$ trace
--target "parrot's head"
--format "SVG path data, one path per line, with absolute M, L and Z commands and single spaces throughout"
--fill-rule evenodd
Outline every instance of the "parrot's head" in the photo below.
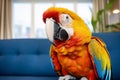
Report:
M 72 39 L 78 39 L 82 42 L 80 43 L 83 44 L 89 42 L 91 38 L 91 33 L 89 29 L 82 19 L 75 13 L 65 8 L 51 7 L 52 8 L 48 8 L 43 14 L 43 20 L 46 25 L 46 31 L 48 38 L 53 44 L 57 46 L 58 45 L 66 42 L 67 41 L 71 40 Z

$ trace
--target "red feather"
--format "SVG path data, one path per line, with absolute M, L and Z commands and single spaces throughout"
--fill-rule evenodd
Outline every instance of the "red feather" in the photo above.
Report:
M 57 22 L 59 22 L 59 12 L 52 10 L 48 10 L 44 12 L 43 15 L 43 21 L 46 22 L 46 18 L 52 18 Z

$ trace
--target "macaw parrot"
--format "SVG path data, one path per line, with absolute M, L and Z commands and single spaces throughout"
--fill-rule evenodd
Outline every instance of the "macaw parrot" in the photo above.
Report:
M 92 33 L 82 19 L 75 13 L 65 8 L 57 7 L 49 7 L 43 14 L 43 20 L 46 25 L 46 30 L 47 36 L 50 41 L 52 44 L 50 50 L 50 56 L 55 70 L 60 77 L 59 76 L 59 80 L 79 80 L 77 79 L 84 80 L 111 80 L 111 67 L 110 56 L 106 48 L 106 46 L 104 42 L 99 38 L 94 36 L 92 36 Z

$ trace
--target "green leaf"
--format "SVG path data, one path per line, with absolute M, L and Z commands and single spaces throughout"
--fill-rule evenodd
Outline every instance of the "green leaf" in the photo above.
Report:
M 116 24 L 120 26 L 120 22 L 118 23 Z
M 97 26 L 97 20 L 94 19 L 93 13 L 93 9 L 90 7 L 89 8 L 92 14 L 91 23 L 93 27 L 94 30 L 94 32 Z
M 97 20 L 95 20 L 92 16 L 92 18 L 91 22 L 94 30 L 94 32 L 97 26 Z
M 112 7 L 115 0 L 110 0 L 108 4 L 106 4 L 105 9 L 105 10 L 109 11 L 107 10 L 110 10 L 111 6 Z
M 102 9 L 98 11 L 97 16 L 97 21 L 100 23 L 102 23 L 102 14 L 103 14 L 105 10 L 103 9 Z
M 120 28 L 120 23 L 115 23 L 117 24 L 106 25 L 105 27 L 107 28 L 112 27 L 116 28 Z
M 111 25 L 106 25 L 106 28 L 112 27 L 117 28 L 117 25 L 113 24 Z

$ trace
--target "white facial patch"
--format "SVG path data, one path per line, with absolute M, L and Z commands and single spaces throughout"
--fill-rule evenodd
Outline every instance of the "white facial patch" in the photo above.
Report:
M 72 18 L 67 14 L 60 14 L 59 17 L 60 22 L 62 25 L 66 25 L 71 24 L 72 20 Z
M 60 13 L 59 20 L 60 20 L 60 24 L 61 26 L 60 27 L 65 30 L 66 30 L 67 34 L 68 32 L 69 38 L 67 39 L 71 39 L 70 38 L 74 33 L 74 31 L 72 27 L 72 19 L 69 14 L 63 14 L 65 13 L 61 14 Z

